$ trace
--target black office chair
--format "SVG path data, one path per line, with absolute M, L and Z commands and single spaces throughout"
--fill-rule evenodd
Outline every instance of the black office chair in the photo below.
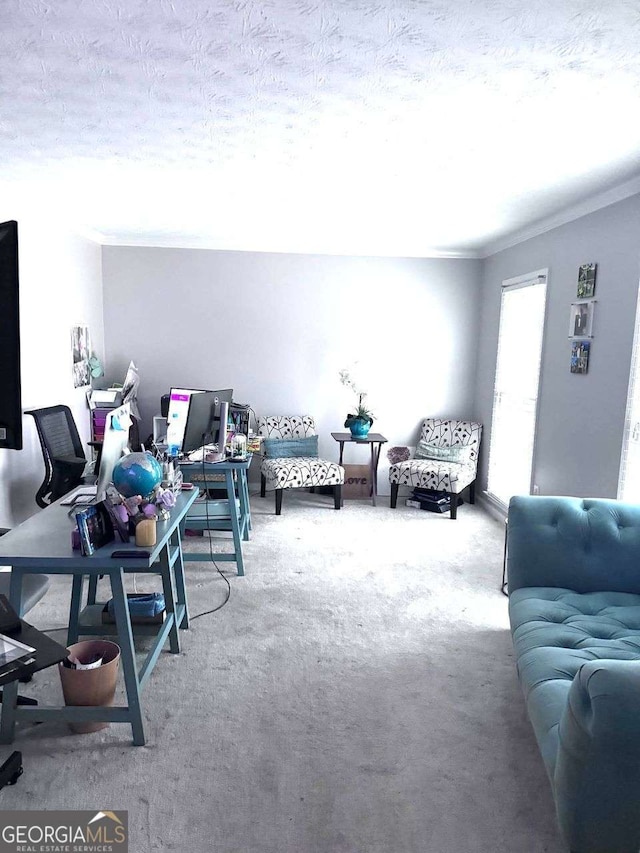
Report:
M 87 460 L 70 407 L 63 405 L 58 405 L 45 408 L 30 410 L 25 413 L 34 417 L 43 455 L 45 467 L 45 477 L 36 495 L 36 503 L 43 509 L 84 482 L 83 475 Z M 90 446 L 101 447 L 100 443 L 90 442 Z

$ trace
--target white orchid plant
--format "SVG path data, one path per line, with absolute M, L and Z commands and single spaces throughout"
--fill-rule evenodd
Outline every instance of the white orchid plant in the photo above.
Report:
M 341 384 L 351 389 L 358 397 L 358 404 L 355 413 L 349 413 L 345 421 L 344 426 L 348 429 L 354 421 L 361 420 L 367 421 L 372 426 L 374 418 L 372 413 L 364 403 L 367 393 L 358 386 L 352 377 L 348 369 L 340 369 L 339 374 Z

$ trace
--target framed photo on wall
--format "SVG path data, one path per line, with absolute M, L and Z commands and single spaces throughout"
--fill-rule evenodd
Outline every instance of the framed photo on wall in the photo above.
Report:
M 89 331 L 88 326 L 74 326 L 71 330 L 72 358 L 73 362 L 73 378 L 74 388 L 89 386 L 91 382 L 91 371 L 89 361 L 91 350 Z
M 586 374 L 588 370 L 591 342 L 586 340 L 574 341 L 572 345 L 570 368 L 571 373 L 582 374 Z
M 569 337 L 574 338 L 593 337 L 593 323 L 596 300 L 590 300 L 572 303 L 571 306 L 569 332 Z
M 596 274 L 597 264 L 592 263 L 582 264 L 579 268 L 577 292 L 578 299 L 583 299 L 592 298 L 595 292 Z

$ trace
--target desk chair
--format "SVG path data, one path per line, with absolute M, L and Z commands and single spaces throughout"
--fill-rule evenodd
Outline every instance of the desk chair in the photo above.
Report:
M 49 407 L 27 411 L 34 418 L 41 446 L 45 467 L 45 477 L 36 495 L 36 503 L 43 509 L 81 484 L 87 460 L 70 407 L 63 405 Z M 89 442 L 91 447 L 101 447 L 101 443 Z
M 37 574 L 32 574 L 23 576 L 23 604 L 24 614 L 28 613 L 44 596 L 49 588 L 50 582 L 48 576 Z M 0 572 L 0 593 L 9 598 L 10 590 L 11 572 Z M 36 700 L 31 699 L 27 697 L 18 696 L 18 704 L 37 704 Z M 0 537 L 10 531 L 4 528 L 0 528 Z M 3 695 L 0 692 L 0 703 Z

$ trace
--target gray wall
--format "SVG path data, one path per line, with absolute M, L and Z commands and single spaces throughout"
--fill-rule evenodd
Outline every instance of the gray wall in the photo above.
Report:
M 540 395 L 538 431 L 534 475 L 541 494 L 616 497 L 640 270 L 640 196 L 634 196 L 487 258 L 483 266 L 481 332 L 478 353 L 476 416 L 485 424 L 480 483 L 485 489 L 496 359 L 501 281 L 548 266 L 549 275 Z M 578 265 L 587 262 L 598 263 L 594 333 L 588 375 L 574 375 L 569 372 L 570 348 L 568 337 L 570 303 L 576 299 Z M 526 329 L 521 340 L 526 347 Z
M 148 429 L 151 416 L 159 411 L 159 397 L 173 384 L 208 388 L 234 387 L 236 400 L 250 403 L 259 414 L 309 412 L 316 417 L 322 453 L 334 459 L 338 453 L 329 432 L 341 429 L 355 395 L 339 384 L 338 371 L 354 360 L 376 419 L 374 427 L 395 443 L 414 443 L 419 421 L 427 415 L 469 415 L 473 404 L 478 327 L 480 261 L 467 260 L 362 258 L 103 246 L 106 355 L 109 377 L 120 377 L 130 358 L 135 360 L 141 372 L 141 409 Z M 366 461 L 361 449 L 350 448 L 348 461 Z M 381 459 L 380 478 L 387 491 L 385 465 Z

